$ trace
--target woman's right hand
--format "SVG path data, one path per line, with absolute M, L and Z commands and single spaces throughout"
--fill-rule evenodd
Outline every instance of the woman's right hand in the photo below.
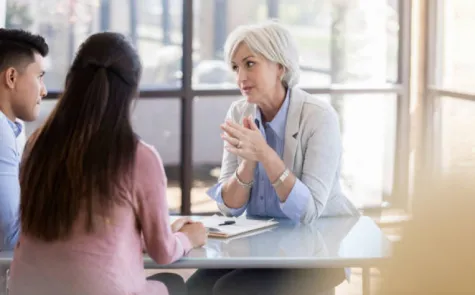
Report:
M 194 223 L 190 223 L 183 225 L 183 227 L 178 231 L 183 233 L 187 236 L 191 243 L 194 248 L 200 247 L 204 245 L 206 242 L 207 238 L 207 234 L 205 226 L 200 222 L 192 222 Z

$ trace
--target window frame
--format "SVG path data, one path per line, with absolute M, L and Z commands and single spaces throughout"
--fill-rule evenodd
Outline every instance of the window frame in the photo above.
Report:
M 442 87 L 442 78 L 444 70 L 444 37 L 445 33 L 444 26 L 444 0 L 430 0 L 426 2 L 426 8 L 428 12 L 427 23 L 427 39 L 429 44 L 426 48 L 427 82 L 425 86 L 426 99 L 427 101 L 425 109 L 425 129 L 427 134 L 425 138 L 424 148 L 427 152 L 425 162 L 425 171 L 434 175 L 440 175 L 442 172 L 442 123 L 441 98 L 452 98 L 471 101 L 475 101 L 475 93 L 471 93 L 462 91 L 455 91 L 447 87 Z
M 381 94 L 391 93 L 397 95 L 396 146 L 395 148 L 392 193 L 387 196 L 383 196 L 382 208 L 388 205 L 392 208 L 407 209 L 409 178 L 409 142 L 410 120 L 410 89 L 411 27 L 411 0 L 399 0 L 399 30 L 398 75 L 396 84 L 377 85 L 373 87 L 353 87 L 346 85 L 334 84 L 328 87 L 303 88 L 311 94 Z M 141 87 L 139 94 L 140 99 L 179 99 L 181 104 L 180 177 L 181 199 L 181 208 L 179 215 L 191 215 L 191 193 L 193 186 L 193 161 L 192 157 L 193 135 L 193 100 L 197 97 L 204 96 L 209 97 L 232 96 L 240 96 L 239 89 L 204 89 L 194 88 L 192 84 L 192 78 L 193 62 L 192 58 L 193 26 L 193 1 L 183 0 L 182 27 L 183 36 L 182 45 L 183 55 L 181 69 L 183 74 L 181 78 L 181 87 L 175 88 L 158 89 L 150 87 Z M 51 90 L 45 99 L 57 99 L 62 92 L 58 90 Z M 268 1 L 268 5 L 275 5 L 276 0 Z M 275 13 L 275 9 L 271 9 L 269 13 Z M 135 16 L 130 19 L 137 21 Z M 131 24 L 131 30 L 135 26 Z M 160 0 L 166 2 L 171 0 Z

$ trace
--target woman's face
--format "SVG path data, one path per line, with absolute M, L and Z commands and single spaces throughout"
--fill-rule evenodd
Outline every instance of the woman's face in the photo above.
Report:
M 237 85 L 240 89 L 242 94 L 247 98 L 248 102 L 258 104 L 264 100 L 272 98 L 278 89 L 282 87 L 281 78 L 280 78 L 284 73 L 283 67 L 276 63 L 272 62 L 260 55 L 253 53 L 245 43 L 241 43 L 236 50 L 231 62 L 233 72 L 235 73 Z

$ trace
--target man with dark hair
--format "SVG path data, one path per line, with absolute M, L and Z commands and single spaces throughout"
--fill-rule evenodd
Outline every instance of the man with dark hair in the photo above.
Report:
M 43 37 L 21 30 L 0 29 L 0 251 L 13 249 L 18 239 L 20 230 L 19 217 L 19 208 L 20 192 L 19 179 L 20 153 L 16 139 L 22 130 L 22 124 L 16 120 L 31 121 L 36 119 L 39 113 L 39 106 L 43 97 L 47 94 L 43 79 L 45 73 L 44 66 L 44 58 L 48 53 L 49 49 Z

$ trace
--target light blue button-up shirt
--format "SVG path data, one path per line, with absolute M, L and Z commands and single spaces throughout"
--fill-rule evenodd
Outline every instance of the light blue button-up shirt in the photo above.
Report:
M 242 214 L 247 210 L 247 215 L 251 216 L 281 218 L 286 218 L 298 222 L 303 214 L 311 194 L 307 186 L 297 179 L 290 193 L 285 202 L 281 202 L 266 173 L 262 164 L 258 162 L 254 175 L 254 183 L 250 193 L 250 198 L 247 204 L 240 208 L 230 209 L 230 213 L 234 216 L 238 216 Z M 289 105 L 290 101 L 289 92 L 288 90 L 285 99 L 279 111 L 271 122 L 263 123 L 261 112 L 257 107 L 256 116 L 259 128 L 268 145 L 273 148 L 282 160 L 284 151 L 285 139 L 285 130 Z M 224 204 L 221 193 L 224 182 L 217 184 L 208 190 L 208 195 L 220 204 Z
M 20 231 L 19 214 L 20 191 L 19 178 L 19 169 L 21 157 L 16 139 L 20 134 L 22 130 L 21 123 L 11 121 L 0 111 L 0 244 L 0 250 L 9 250 L 13 249 L 18 239 Z

